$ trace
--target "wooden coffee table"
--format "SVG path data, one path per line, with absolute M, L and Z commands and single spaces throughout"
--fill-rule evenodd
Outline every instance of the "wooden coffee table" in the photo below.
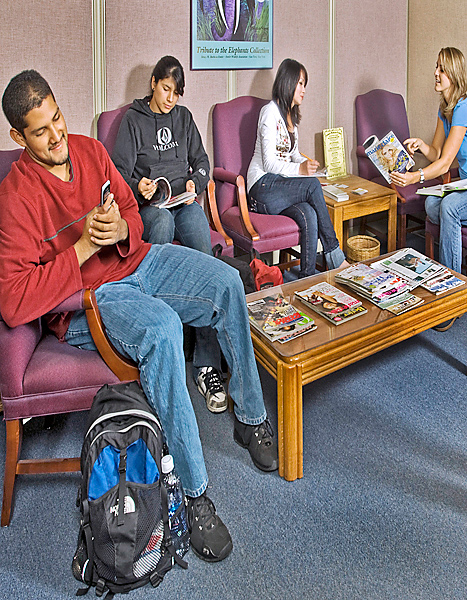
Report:
M 349 200 L 339 202 L 328 197 L 324 196 L 335 231 L 341 247 L 345 252 L 345 243 L 348 237 L 348 220 L 386 211 L 388 212 L 388 237 L 387 248 L 388 252 L 396 251 L 397 215 L 397 196 L 395 190 L 369 181 L 354 175 L 348 175 L 331 181 L 320 177 L 320 182 L 334 184 L 344 184 L 349 187 L 342 191 L 349 193 Z M 359 187 L 368 190 L 366 194 L 359 196 L 351 192 Z
M 247 295 L 248 302 L 273 293 L 281 292 L 314 318 L 318 329 L 284 344 L 273 343 L 252 327 L 251 332 L 256 359 L 277 381 L 278 438 L 279 452 L 279 474 L 290 482 L 303 476 L 303 434 L 302 411 L 302 386 L 424 331 L 455 316 L 459 316 L 467 311 L 467 278 L 457 274 L 466 284 L 437 296 L 419 287 L 412 292 L 424 299 L 423 304 L 399 316 L 395 316 L 378 308 L 369 301 L 363 300 L 367 313 L 344 324 L 336 326 L 319 316 L 294 298 L 294 290 L 302 290 L 321 281 L 326 281 L 355 296 L 351 289 L 334 282 L 334 277 L 338 270 L 334 270 Z

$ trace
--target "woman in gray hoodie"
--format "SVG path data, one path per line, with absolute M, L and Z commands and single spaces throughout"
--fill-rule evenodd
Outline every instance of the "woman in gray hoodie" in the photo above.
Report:
M 179 97 L 183 95 L 185 82 L 183 67 L 177 59 L 171 56 L 165 56 L 158 61 L 151 76 L 151 95 L 135 100 L 122 119 L 112 157 L 117 168 L 134 193 L 144 226 L 143 239 L 149 243 L 158 244 L 171 243 L 175 238 L 183 245 L 212 255 L 209 225 L 202 207 L 195 200 L 170 209 L 153 206 L 149 203 L 157 188 L 156 178 L 162 176 L 169 180 L 174 196 L 186 191 L 195 192 L 198 196 L 206 188 L 209 178 L 209 161 L 199 133 L 190 111 L 185 107 L 177 104 Z M 212 412 L 222 412 L 228 405 L 220 374 L 221 370 L 220 350 L 214 331 L 207 327 L 196 331 L 196 342 L 193 361 L 199 391 L 205 396 L 208 409 Z

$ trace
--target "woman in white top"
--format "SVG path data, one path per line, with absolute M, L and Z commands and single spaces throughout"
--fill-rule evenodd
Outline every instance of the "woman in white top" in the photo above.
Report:
M 298 125 L 301 117 L 299 108 L 303 100 L 308 79 L 307 72 L 303 65 L 293 59 L 284 59 L 277 72 L 272 91 L 273 100 L 261 110 L 258 123 L 255 151 L 247 172 L 247 186 L 251 211 L 266 214 L 279 214 L 287 216 L 295 220 L 300 227 L 301 257 L 299 278 L 315 274 L 317 243 L 319 238 L 322 244 L 327 266 L 333 268 L 347 265 L 331 222 L 319 180 L 309 176 L 314 174 L 319 166 L 317 161 L 304 158 L 298 150 Z

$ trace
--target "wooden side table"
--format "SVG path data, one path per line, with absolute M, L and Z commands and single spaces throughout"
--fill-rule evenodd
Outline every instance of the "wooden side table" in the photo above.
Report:
M 397 217 L 397 196 L 394 190 L 366 180 L 354 175 L 348 175 L 331 181 L 320 178 L 321 183 L 342 184 L 348 186 L 344 191 L 349 194 L 349 199 L 339 202 L 328 197 L 324 196 L 335 231 L 341 247 L 345 251 L 345 243 L 348 237 L 348 220 L 386 211 L 388 212 L 388 231 L 387 252 L 396 251 Z M 352 193 L 356 188 L 362 188 L 369 191 L 362 196 Z

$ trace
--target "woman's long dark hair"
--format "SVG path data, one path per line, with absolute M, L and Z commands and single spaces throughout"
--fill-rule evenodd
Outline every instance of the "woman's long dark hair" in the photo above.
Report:
M 175 81 L 177 93 L 181 96 L 183 96 L 185 83 L 183 66 L 174 56 L 164 56 L 158 61 L 153 70 L 151 77 L 151 83 L 154 76 L 155 84 L 160 80 L 172 77 Z
M 293 99 L 296 87 L 302 72 L 304 75 L 306 87 L 308 80 L 307 71 L 303 65 L 294 59 L 287 58 L 283 60 L 278 69 L 274 82 L 272 90 L 272 98 L 278 105 L 282 116 L 287 124 L 287 115 L 290 114 L 291 120 L 294 127 L 299 124 L 301 117 L 299 106 L 292 107 Z

